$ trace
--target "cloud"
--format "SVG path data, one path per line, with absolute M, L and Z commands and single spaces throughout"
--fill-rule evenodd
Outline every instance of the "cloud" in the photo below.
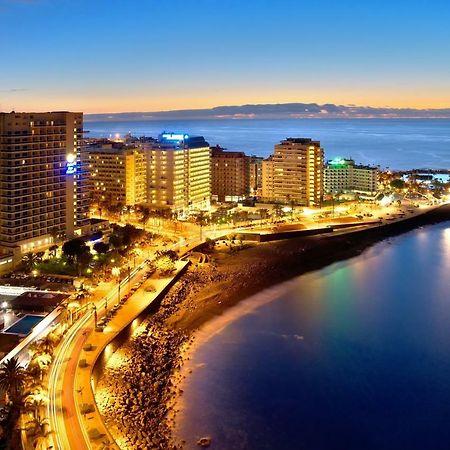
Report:
M 11 93 L 18 92 L 29 91 L 29 89 L 27 88 L 12 88 L 8 89 L 0 90 L 0 92 L 5 93 Z

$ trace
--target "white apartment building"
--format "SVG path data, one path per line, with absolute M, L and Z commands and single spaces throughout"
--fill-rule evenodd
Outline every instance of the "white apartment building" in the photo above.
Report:
M 56 235 L 70 237 L 81 234 L 83 226 L 89 223 L 87 215 L 86 168 L 82 149 L 83 125 L 83 113 L 61 112 L 35 113 L 12 113 L 0 113 L 0 250 L 3 255 L 12 255 L 19 260 L 22 254 L 50 246 Z
M 328 162 L 324 170 L 324 189 L 326 193 L 344 193 L 348 192 L 353 193 L 369 194 L 374 195 L 378 189 L 378 169 L 375 167 L 360 165 L 356 165 L 354 160 L 349 159 L 336 158 Z
M 147 202 L 147 155 L 145 151 L 120 144 L 108 143 L 103 143 L 101 146 L 88 148 L 87 152 L 88 154 L 90 181 L 90 192 L 92 202 L 99 205 L 104 204 L 112 205 L 133 206 L 139 204 L 143 204 Z
M 286 203 L 292 203 L 297 205 L 308 206 L 320 205 L 323 197 L 323 167 L 324 163 L 323 150 L 320 145 L 320 141 L 314 141 L 308 138 L 287 138 L 275 146 L 273 158 L 273 197 L 275 201 Z
M 162 133 L 159 137 L 157 142 L 146 144 L 147 154 L 147 175 L 148 205 L 153 208 L 169 208 L 177 214 L 185 214 L 191 211 L 209 209 L 211 199 L 211 183 L 210 150 L 209 144 L 201 137 L 189 136 L 188 134 Z

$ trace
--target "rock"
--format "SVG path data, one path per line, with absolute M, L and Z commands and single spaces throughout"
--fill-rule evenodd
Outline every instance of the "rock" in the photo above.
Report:
M 210 446 L 212 441 L 213 440 L 209 437 L 202 437 L 197 441 L 197 445 L 201 447 L 206 448 Z

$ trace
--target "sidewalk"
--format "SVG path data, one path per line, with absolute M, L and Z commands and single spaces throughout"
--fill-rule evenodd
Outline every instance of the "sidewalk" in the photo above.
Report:
M 147 280 L 143 284 L 126 302 L 117 312 L 115 316 L 108 323 L 103 332 L 95 332 L 93 319 L 84 330 L 83 348 L 79 354 L 76 362 L 77 366 L 74 383 L 74 391 L 77 414 L 84 431 L 86 442 L 90 442 L 90 448 L 95 449 L 105 447 L 105 442 L 109 442 L 110 448 L 119 448 L 105 426 L 96 404 L 92 384 L 92 373 L 96 362 L 106 348 L 105 357 L 109 357 L 113 350 L 107 348 L 108 344 L 155 300 L 166 292 L 188 265 L 186 261 L 177 261 L 177 271 L 173 276 L 160 278 L 155 274 Z M 82 415 L 82 404 L 84 409 L 89 408 L 92 412 Z M 145 291 L 150 286 L 157 290 L 153 292 Z

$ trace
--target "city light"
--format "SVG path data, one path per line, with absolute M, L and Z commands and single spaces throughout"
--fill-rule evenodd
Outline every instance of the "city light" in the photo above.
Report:
M 189 138 L 189 135 L 187 134 L 183 134 L 167 133 L 163 133 L 162 135 L 161 133 L 161 138 L 168 141 L 178 141 L 185 140 Z

